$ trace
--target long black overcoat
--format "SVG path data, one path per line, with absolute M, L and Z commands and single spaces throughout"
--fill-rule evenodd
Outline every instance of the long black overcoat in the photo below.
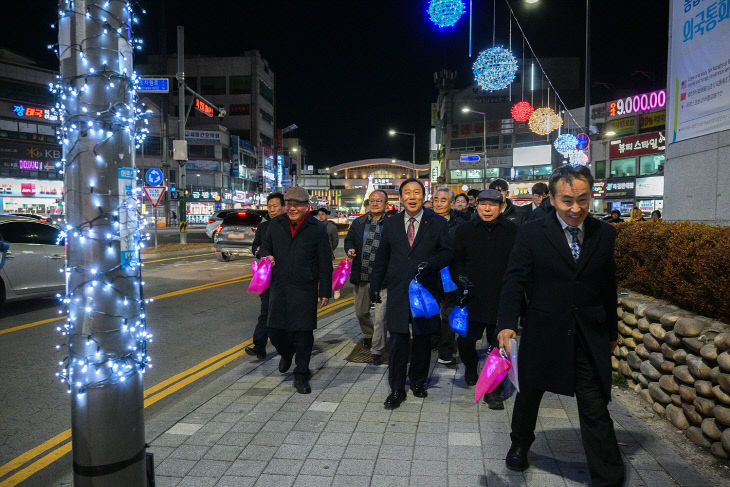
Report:
M 575 342 L 578 331 L 585 338 L 606 402 L 610 400 L 611 377 L 610 342 L 617 339 L 617 292 L 614 253 L 616 231 L 612 226 L 589 216 L 584 223 L 584 240 L 578 263 L 573 260 L 567 240 L 554 212 L 541 219 L 526 223 L 519 228 L 506 273 L 500 300 L 498 329 L 516 329 L 523 293 L 527 292 L 526 322 L 520 343 L 518 363 L 520 387 L 533 387 L 564 395 L 573 395 L 575 391 Z
M 467 306 L 469 320 L 494 324 L 497 320 L 497 313 L 504 275 L 506 271 L 508 259 L 516 237 L 518 226 L 501 215 L 497 219 L 492 225 L 485 224 L 475 213 L 471 220 L 460 226 L 456 231 L 454 241 L 454 256 L 450 268 L 453 280 L 459 275 L 466 275 L 474 287 L 469 292 L 471 298 Z
M 408 243 L 405 227 L 404 211 L 385 220 L 380 244 L 376 257 L 373 272 L 371 276 L 371 290 L 376 291 L 387 288 L 385 319 L 387 329 L 392 333 L 409 333 L 409 320 L 413 322 L 413 334 L 417 335 L 438 333 L 440 328 L 440 318 L 437 314 L 433 319 L 418 318 L 411 320 L 409 294 L 409 284 L 416 275 L 418 265 L 423 262 L 429 262 L 432 271 L 420 281 L 433 296 L 438 296 L 441 288 L 439 271 L 450 263 L 453 253 L 446 219 L 425 208 L 412 248 Z
M 309 213 L 295 234 L 292 238 L 290 220 L 285 213 L 271 220 L 264 236 L 260 253 L 262 257 L 272 255 L 276 261 L 272 269 L 268 318 L 267 327 L 295 331 L 305 331 L 317 329 L 317 306 L 319 297 L 332 297 L 332 251 L 325 225 Z

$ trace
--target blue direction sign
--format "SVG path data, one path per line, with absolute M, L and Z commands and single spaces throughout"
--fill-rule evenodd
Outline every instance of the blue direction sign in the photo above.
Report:
M 476 154 L 470 154 L 466 155 L 461 155 L 460 158 L 460 162 L 479 162 L 481 158 L 480 155 Z
M 169 93 L 169 78 L 140 78 L 138 82 L 137 92 L 154 93 Z
M 158 168 L 151 168 L 146 171 L 145 178 L 147 182 L 150 186 L 162 186 L 163 181 L 164 177 L 163 172 Z

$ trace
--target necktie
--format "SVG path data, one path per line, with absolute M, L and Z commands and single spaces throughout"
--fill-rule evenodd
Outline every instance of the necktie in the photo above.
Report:
M 410 246 L 412 247 L 413 243 L 415 239 L 415 229 L 414 222 L 417 220 L 413 217 L 409 217 L 409 224 L 407 230 L 407 238 Z
M 567 229 L 571 236 L 571 241 L 570 248 L 573 258 L 577 262 L 579 258 L 581 250 L 581 244 L 578 238 L 579 227 L 567 226 Z

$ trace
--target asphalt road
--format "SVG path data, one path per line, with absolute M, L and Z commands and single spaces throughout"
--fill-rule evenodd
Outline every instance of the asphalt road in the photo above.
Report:
M 148 262 L 143 269 L 146 297 L 160 297 L 147 306 L 148 326 L 154 337 L 148 348 L 154 365 L 145 375 L 145 389 L 251 338 L 259 311 L 259 297 L 246 292 L 249 281 L 228 283 L 221 281 L 250 274 L 251 257 L 238 258 L 230 262 L 218 262 L 213 254 Z M 0 468 L 11 460 L 70 428 L 70 402 L 64 386 L 56 378 L 57 363 L 64 355 L 53 348 L 64 340 L 55 331 L 61 320 L 4 333 L 7 329 L 57 317 L 59 308 L 55 300 L 37 300 L 11 304 L 0 312 L 0 437 Z M 67 455 L 26 480 L 22 485 L 50 485 L 70 471 L 71 455 Z M 156 408 L 169 406 L 171 401 L 180 400 L 192 386 L 188 386 L 146 409 L 146 417 L 154 414 Z M 215 283 L 203 289 L 189 289 L 195 286 Z M 236 360 L 251 360 L 245 356 Z M 203 384 L 207 377 L 197 381 Z M 173 296 L 161 296 L 171 292 Z
M 174 244 L 180 242 L 179 231 L 177 228 L 161 228 L 157 230 L 158 238 L 158 244 Z M 212 246 L 213 240 L 205 234 L 205 228 L 201 226 L 194 227 L 188 227 L 187 243 L 210 243 Z M 150 234 L 152 236 L 148 246 L 153 246 L 155 229 L 150 227 L 146 229 Z

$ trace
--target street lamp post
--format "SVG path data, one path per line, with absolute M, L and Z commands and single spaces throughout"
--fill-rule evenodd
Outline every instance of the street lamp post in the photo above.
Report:
M 471 109 L 467 107 L 463 107 L 462 110 L 463 113 L 473 113 L 482 115 L 483 119 L 483 126 L 482 130 L 483 134 L 483 159 L 484 157 L 483 166 L 483 181 L 486 190 L 486 173 L 487 165 L 486 132 L 486 125 L 487 121 L 485 112 L 478 111 Z
M 412 165 L 413 177 L 415 178 L 419 177 L 417 175 L 415 157 L 415 133 L 410 133 L 397 131 L 391 128 L 388 132 L 390 136 L 401 135 L 406 135 L 412 137 Z

